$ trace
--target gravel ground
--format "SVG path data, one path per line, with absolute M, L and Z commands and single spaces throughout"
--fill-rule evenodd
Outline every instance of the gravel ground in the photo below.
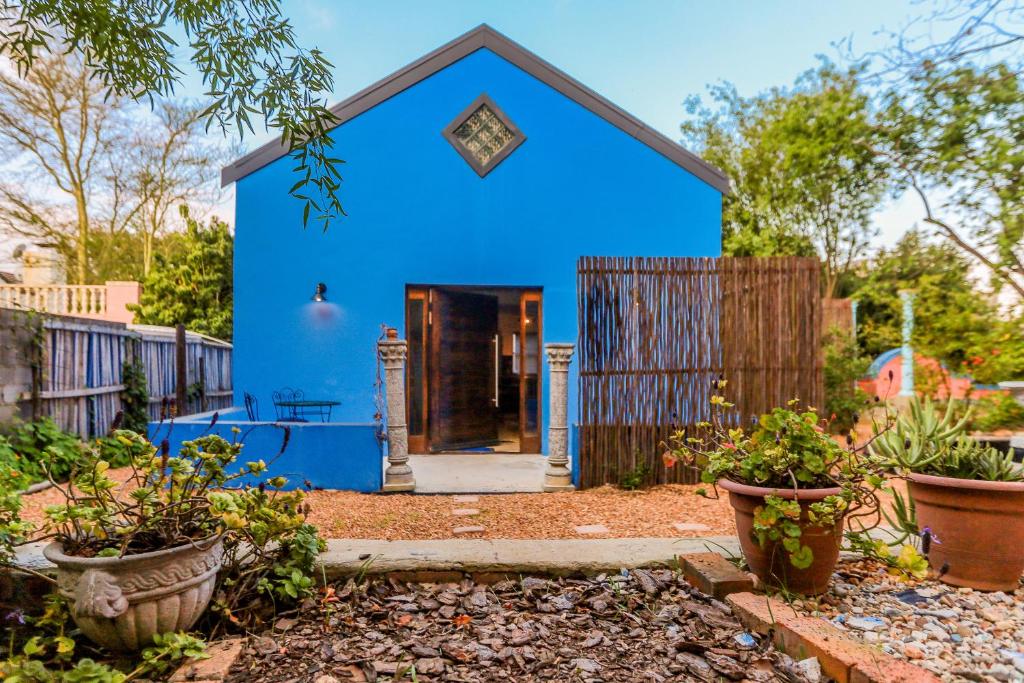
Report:
M 228 677 L 227 683 L 317 682 L 405 680 L 422 681 L 643 681 L 647 682 L 732 680 L 765 681 L 811 681 L 819 670 L 815 659 L 797 663 L 741 629 L 726 606 L 695 591 L 669 570 L 637 571 L 585 580 L 548 580 L 532 577 L 485 586 L 466 580 L 458 584 L 405 584 L 385 580 L 359 586 L 352 581 L 328 589 L 327 595 L 292 614 L 280 616 L 272 629 L 252 637 Z
M 310 521 L 319 527 L 324 537 L 396 540 L 434 539 L 452 538 L 455 526 L 482 526 L 485 531 L 471 534 L 473 538 L 543 539 L 580 538 L 575 526 L 604 525 L 608 533 L 587 534 L 587 537 L 691 537 L 735 534 L 733 512 L 726 499 L 711 500 L 695 495 L 696 486 L 666 485 L 640 491 L 624 491 L 609 486 L 578 492 L 547 494 L 499 494 L 478 496 L 476 501 L 459 502 L 451 495 L 386 495 L 336 491 L 311 491 L 308 498 L 312 509 Z M 23 498 L 23 518 L 39 523 L 45 506 L 62 502 L 60 491 L 50 489 Z M 112 476 L 121 480 L 129 476 L 127 468 L 112 471 Z M 478 510 L 477 515 L 455 516 L 457 510 Z M 692 529 L 678 530 L 673 523 L 694 524 Z
M 831 620 L 833 624 L 866 642 L 876 644 L 887 652 L 933 671 L 947 681 L 1024 681 L 1024 586 L 1011 594 L 982 592 L 948 586 L 936 581 L 903 581 L 891 575 L 875 561 L 842 561 L 837 568 L 830 592 L 815 600 L 797 601 L 796 608 Z

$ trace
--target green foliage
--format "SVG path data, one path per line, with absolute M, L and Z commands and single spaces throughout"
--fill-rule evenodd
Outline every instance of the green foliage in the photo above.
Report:
M 58 481 L 65 481 L 79 462 L 82 455 L 82 444 L 78 437 L 62 430 L 51 418 L 45 417 L 33 422 L 16 422 L 6 435 L 6 449 L 0 441 L 0 466 L 8 466 L 21 472 L 29 483 L 44 480 L 49 476 Z
M 840 330 L 831 330 L 825 339 L 823 376 L 825 393 L 825 412 L 830 415 L 830 426 L 833 431 L 842 433 L 852 429 L 869 398 L 865 392 L 856 386 L 856 380 L 865 376 L 870 365 L 870 359 L 860 354 L 860 350 L 853 336 Z
M 625 490 L 637 490 L 643 487 L 648 474 L 649 470 L 645 463 L 639 463 L 631 470 L 623 474 L 620 478 L 618 486 Z
M 78 644 L 66 627 L 70 624 L 66 601 L 55 592 L 46 598 L 46 610 L 38 617 L 26 616 L 20 612 L 16 613 L 9 630 L 7 659 L 0 662 L 0 678 L 9 683 L 51 683 L 66 682 L 89 683 L 118 683 L 142 677 L 151 678 L 167 674 L 171 667 L 185 658 L 195 660 L 208 657 L 203 640 L 184 633 L 156 634 L 153 645 L 144 649 L 135 663 L 121 657 L 113 664 L 88 658 L 76 658 Z
M 803 508 L 797 501 L 772 494 L 764 496 L 765 503 L 754 510 L 753 536 L 762 547 L 770 543 L 780 543 L 794 568 L 807 568 L 813 561 L 813 551 L 800 541 L 804 528 L 811 527 L 833 528 L 848 511 L 861 509 L 876 510 L 879 502 L 873 492 L 882 485 L 881 471 L 875 458 L 864 454 L 863 449 L 844 449 L 827 434 L 828 422 L 820 419 L 814 410 L 798 411 L 796 400 L 759 418 L 752 428 L 732 427 L 722 413 L 733 406 L 716 394 L 712 399 L 712 421 L 696 425 L 709 433 L 707 437 L 689 436 L 681 430 L 672 436 L 664 458 L 668 466 L 678 462 L 701 468 L 701 481 L 713 484 L 722 479 L 760 487 L 795 491 L 836 487 L 841 491 Z M 726 384 L 720 379 L 715 385 L 720 389 Z
M 121 427 L 145 435 L 147 431 L 149 419 L 148 408 L 149 395 L 146 378 L 141 359 L 137 354 L 124 361 L 122 368 L 122 384 L 126 387 L 121 395 L 122 407 L 122 418 Z
M 880 153 L 892 161 L 904 186 L 919 195 L 924 205 L 925 222 L 988 270 L 999 285 L 1009 286 L 1024 297 L 1024 183 L 1020 182 L 1024 157 L 1020 131 L 1024 129 L 1024 84 L 1017 70 L 1005 62 L 982 66 L 955 62 L 944 64 L 925 63 L 915 70 L 901 87 L 892 89 L 883 99 L 881 116 L 885 131 L 885 143 Z
M 967 431 L 989 433 L 1004 429 L 1017 430 L 1024 428 L 1024 407 L 1019 403 L 1008 393 L 1000 391 L 984 395 L 970 403 L 971 411 L 967 426 Z
M 816 69 L 802 74 L 792 89 L 774 88 L 755 97 L 743 98 L 731 84 L 710 87 L 711 98 L 720 106 L 717 110 L 705 109 L 698 97 L 686 102 L 691 119 L 681 126 L 685 140 L 706 160 L 723 170 L 732 182 L 733 193 L 723 198 L 723 253 L 730 255 L 820 255 L 825 263 L 825 295 L 836 296 L 842 278 L 863 253 L 871 236 L 870 215 L 877 207 L 888 185 L 888 168 L 864 143 L 877 135 L 868 97 L 859 84 L 859 69 L 845 71 L 828 62 Z
M 941 415 L 929 398 L 922 401 L 916 397 L 911 401 L 909 413 L 898 418 L 893 429 L 876 437 L 870 447 L 872 452 L 884 460 L 888 467 L 911 472 L 963 479 L 993 481 L 1024 481 L 1024 470 L 1013 462 L 1011 453 L 1004 454 L 993 448 L 985 446 L 964 435 L 970 412 L 956 420 L 956 402 L 949 402 Z
M 914 298 L 915 324 L 912 341 L 916 351 L 944 362 L 956 369 L 968 355 L 967 340 L 990 329 L 997 316 L 993 302 L 978 291 L 978 284 L 971 278 L 969 262 L 950 244 L 927 240 L 921 232 L 908 231 L 892 249 L 880 249 L 870 262 L 865 272 L 855 284 L 851 296 L 857 300 L 858 339 L 865 354 L 875 357 L 902 344 L 902 304 L 899 294 L 900 290 L 913 290 Z
M 343 215 L 339 194 L 341 160 L 331 156 L 333 142 L 328 133 L 337 121 L 322 102 L 322 94 L 333 91 L 332 66 L 318 49 L 304 50 L 296 43 L 293 26 L 281 13 L 279 0 L 209 0 L 200 3 L 169 0 L 126 0 L 115 4 L 94 2 L 85 13 L 79 0 L 24 0 L 0 3 L 0 56 L 8 57 L 22 74 L 40 54 L 67 50 L 78 53 L 112 95 L 140 99 L 170 96 L 184 74 L 175 62 L 180 47 L 171 35 L 172 27 L 184 34 L 190 61 L 200 72 L 212 103 L 204 113 L 207 124 L 244 134 L 253 131 L 252 115 L 279 131 L 295 162 L 296 181 L 290 193 L 303 202 L 303 224 L 311 214 L 327 228 L 331 220 Z
M 144 283 L 140 304 L 131 307 L 138 323 L 170 326 L 184 324 L 189 330 L 222 339 L 230 339 L 232 335 L 233 281 L 233 239 L 228 225 L 214 218 L 206 226 L 193 218 L 184 207 L 181 212 L 186 221 L 186 232 L 168 238 L 167 253 L 157 255 L 154 266 Z

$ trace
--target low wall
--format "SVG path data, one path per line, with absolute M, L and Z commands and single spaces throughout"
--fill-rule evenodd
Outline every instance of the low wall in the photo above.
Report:
M 381 453 L 376 436 L 376 426 L 372 424 L 326 423 L 288 423 L 290 438 L 285 452 L 270 466 L 269 475 L 288 477 L 287 489 L 301 488 L 307 479 L 314 487 L 365 492 L 379 492 L 383 482 Z M 180 450 L 182 442 L 195 439 L 205 434 L 214 433 L 228 440 L 243 438 L 242 462 L 263 460 L 269 463 L 281 446 L 284 431 L 274 422 L 252 422 L 244 419 L 244 414 L 223 413 L 213 429 L 209 426 L 212 413 L 187 417 L 172 424 L 150 422 L 149 436 L 156 443 L 167 437 L 172 455 Z M 231 431 L 236 426 L 242 432 L 237 436 Z

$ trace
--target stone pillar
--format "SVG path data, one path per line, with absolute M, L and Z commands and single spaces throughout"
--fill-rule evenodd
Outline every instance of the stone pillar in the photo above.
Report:
M 545 349 L 550 369 L 550 380 L 549 397 L 550 401 L 548 438 L 549 450 L 545 472 L 544 491 L 549 492 L 573 490 L 572 478 L 568 463 L 568 370 L 574 351 L 574 343 L 547 343 Z
M 406 419 L 406 406 L 404 369 L 407 352 L 407 341 L 394 339 L 388 339 L 378 342 L 378 349 L 385 371 L 385 383 L 387 414 L 388 467 L 385 471 L 383 491 L 410 491 L 415 489 L 415 482 L 411 468 L 408 463 L 408 431 Z
M 913 311 L 914 291 L 902 290 L 899 292 L 902 302 L 902 336 L 901 359 L 901 379 L 900 396 L 909 397 L 915 395 L 914 380 L 914 361 L 913 350 L 911 341 L 914 323 Z

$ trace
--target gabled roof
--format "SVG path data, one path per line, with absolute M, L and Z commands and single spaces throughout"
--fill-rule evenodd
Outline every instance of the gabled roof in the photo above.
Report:
M 720 171 L 666 136 L 654 130 L 627 112 L 486 24 L 482 24 L 468 32 L 332 107 L 331 111 L 337 118 L 340 125 L 423 80 L 481 48 L 487 48 L 653 149 L 722 193 L 730 192 L 728 178 Z M 226 185 L 254 172 L 288 153 L 279 137 L 235 161 L 222 169 L 222 185 Z

